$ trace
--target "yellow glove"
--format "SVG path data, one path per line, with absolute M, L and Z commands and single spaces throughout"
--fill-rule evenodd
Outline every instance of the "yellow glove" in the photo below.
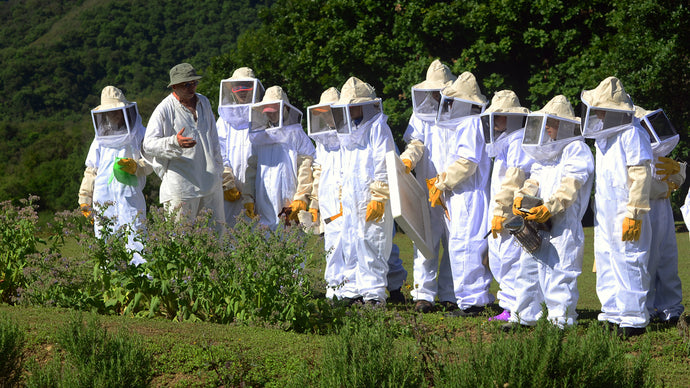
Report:
M 665 198 L 669 198 L 671 196 L 672 192 L 678 189 L 679 188 L 677 184 L 674 182 L 670 180 L 669 179 L 666 183 L 668 187 L 668 190 L 666 194 Z
M 522 203 L 523 197 L 519 196 L 514 198 L 512 211 L 514 215 L 525 217 L 529 214 L 520 210 Z
M 529 215 L 525 216 L 525 220 L 533 220 L 539 223 L 543 223 L 547 221 L 551 216 L 549 209 L 544 205 L 539 205 L 541 206 L 534 207 L 529 210 Z
M 136 174 L 137 168 L 137 164 L 133 159 L 129 158 L 123 158 L 119 160 L 118 159 L 117 163 L 120 167 L 121 165 L 121 170 L 122 170 L 129 174 L 134 175 Z
M 622 230 L 622 241 L 638 241 L 640 237 L 642 220 L 638 220 L 632 219 L 625 217 L 623 221 Z
M 668 176 L 676 174 L 680 172 L 680 163 L 670 158 L 664 157 L 659 157 L 658 160 L 659 160 L 655 165 L 656 169 L 656 173 L 661 176 L 662 175 L 666 176 L 661 180 L 667 180 Z
M 92 211 L 91 206 L 87 204 L 80 204 L 80 210 L 84 217 L 89 218 L 91 217 Z
M 317 223 L 319 219 L 319 209 L 317 208 L 311 208 L 308 210 L 311 215 L 312 215 L 312 221 L 315 223 Z
M 427 179 L 427 185 L 429 193 L 429 201 L 432 207 L 439 206 L 437 205 L 442 205 L 442 201 L 440 197 L 442 193 L 442 191 L 438 189 L 435 185 L 438 179 L 436 176 L 435 178 Z
M 290 206 L 291 211 L 289 217 L 289 221 L 299 222 L 299 218 L 298 218 L 300 211 L 306 211 L 307 209 L 307 204 L 305 201 L 299 200 L 293 200 Z
M 408 174 L 411 172 L 412 168 L 412 161 L 408 159 L 402 159 L 402 161 L 406 168 L 405 172 Z
M 492 234 L 494 239 L 498 237 L 498 236 L 503 230 L 503 224 L 506 220 L 506 218 L 504 217 L 498 216 L 494 216 L 492 220 L 491 229 Z
M 246 215 L 251 218 L 256 218 L 257 216 L 255 213 L 254 203 L 252 202 L 248 202 L 243 205 L 245 210 Z
M 232 188 L 232 189 L 224 191 L 224 200 L 231 202 L 233 202 L 241 198 L 241 192 L 236 188 Z
M 383 203 L 375 200 L 371 200 L 367 206 L 366 216 L 365 221 L 368 222 L 377 222 L 381 221 L 384 214 L 385 207 Z

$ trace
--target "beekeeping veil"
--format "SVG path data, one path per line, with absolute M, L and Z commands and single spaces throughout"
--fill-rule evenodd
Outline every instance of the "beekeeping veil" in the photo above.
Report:
M 413 111 L 417 117 L 424 121 L 435 121 L 438 112 L 441 96 L 441 90 L 452 83 L 456 78 L 451 72 L 448 66 L 444 65 L 438 60 L 434 60 L 428 68 L 426 76 L 426 80 L 416 85 L 411 88 L 412 96 Z
M 527 108 L 521 106 L 518 97 L 513 91 L 507 90 L 502 90 L 497 92 L 492 99 L 491 104 L 481 116 L 482 125 L 486 144 L 486 149 L 489 157 L 496 157 L 508 144 L 508 140 L 511 134 L 523 128 L 529 111 Z
M 563 148 L 570 142 L 583 139 L 580 126 L 581 122 L 579 118 L 575 116 L 572 106 L 566 97 L 562 95 L 558 95 L 548 102 L 541 110 L 530 113 L 527 118 L 522 145 L 523 149 L 533 158 L 541 161 L 553 159 L 560 155 Z
M 599 84 L 595 89 L 589 90 L 583 90 L 581 94 L 581 99 L 583 103 L 582 110 L 582 124 L 584 137 L 597 139 L 600 138 L 606 138 L 629 127 L 633 123 L 634 115 L 634 106 L 630 97 L 625 91 L 621 82 L 615 77 L 608 77 Z
M 635 106 L 635 115 L 640 121 L 641 126 L 649 133 L 653 154 L 655 157 L 666 156 L 675 148 L 679 141 L 679 135 L 670 121 L 662 109 L 651 111 L 646 110 L 638 106 Z
M 301 130 L 302 112 L 288 102 L 289 100 L 286 94 L 280 86 L 272 86 L 266 90 L 264 97 L 260 103 L 253 104 L 251 108 L 250 135 L 252 142 L 258 141 L 283 142 L 288 141 L 289 131 L 286 130 L 296 126 Z
M 480 91 L 479 86 L 474 75 L 469 72 L 464 72 L 451 84 L 443 89 L 441 93 L 441 101 L 436 123 L 447 125 L 452 125 L 458 122 L 463 118 L 469 115 L 481 114 L 484 110 L 488 102 L 486 98 Z
M 261 101 L 264 95 L 264 88 L 260 81 L 255 78 L 253 70 L 247 67 L 242 67 L 235 70 L 230 78 L 226 79 L 220 81 L 219 104 L 218 111 L 219 115 L 227 122 L 232 124 L 236 128 L 247 128 L 250 118 L 250 109 L 251 105 Z
M 127 101 L 122 91 L 114 86 L 107 86 L 102 90 L 101 97 L 101 104 L 91 111 L 92 119 L 95 131 L 95 137 L 99 144 L 106 147 L 116 148 L 131 144 L 135 139 L 135 130 L 139 117 L 136 103 Z
M 322 144 L 328 150 L 334 150 L 339 148 L 338 133 L 347 133 L 346 116 L 344 107 L 335 107 L 331 106 L 339 101 L 340 93 L 335 87 L 331 87 L 322 93 L 318 104 L 307 107 L 307 131 L 309 136 L 315 141 Z
M 345 117 L 345 127 L 337 132 L 341 145 L 347 147 L 355 143 L 361 143 L 364 136 L 373 123 L 383 115 L 381 99 L 376 97 L 375 90 L 371 85 L 362 81 L 355 77 L 351 77 L 346 81 L 341 90 L 340 98 L 333 108 L 343 108 Z

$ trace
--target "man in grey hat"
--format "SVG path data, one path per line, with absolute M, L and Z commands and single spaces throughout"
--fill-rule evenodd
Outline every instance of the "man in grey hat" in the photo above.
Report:
M 168 86 L 174 91 L 158 105 L 150 118 L 143 143 L 143 151 L 153 162 L 154 169 L 161 179 L 160 194 L 160 202 L 170 211 L 179 211 L 177 217 L 196 217 L 202 209 L 210 209 L 220 232 L 225 221 L 221 183 L 223 167 L 215 119 L 209 100 L 203 95 L 195 93 L 200 77 L 189 63 L 181 63 L 170 69 L 170 82 Z

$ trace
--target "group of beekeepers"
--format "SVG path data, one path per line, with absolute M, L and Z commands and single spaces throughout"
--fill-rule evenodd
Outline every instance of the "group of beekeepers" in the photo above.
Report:
M 496 92 L 489 103 L 471 72 L 455 76 L 448 67 L 436 59 L 429 67 L 424 81 L 412 87 L 413 112 L 403 138 L 407 145 L 399 156 L 405 168 L 429 197 L 418 204 L 429 209 L 430 250 L 415 249 L 412 294 L 415 310 L 424 313 L 441 309 L 456 317 L 480 316 L 496 298 L 488 291 L 493 278 L 499 283 L 498 304 L 504 311 L 488 320 L 504 322 L 504 331 L 536 325 L 545 303 L 548 320 L 561 328 L 577 324 L 578 278 L 582 270 L 584 235 L 581 223 L 594 185 L 594 247 L 598 294 L 602 307 L 598 319 L 609 329 L 624 337 L 642 334 L 651 320 L 675 323 L 683 311 L 674 221 L 669 196 L 684 183 L 686 165 L 667 157 L 680 139 L 662 109 L 649 111 L 634 105 L 618 78 L 608 77 L 594 89 L 581 91 L 582 113 L 577 117 L 567 97 L 558 94 L 537 112 L 522 106 L 516 94 L 508 89 Z M 385 155 L 396 149 L 381 101 L 372 86 L 353 76 L 338 88 L 324 90 L 318 103 L 307 108 L 307 131 L 302 126 L 302 112 L 292 105 L 280 85 L 265 89 L 250 68 L 242 67 L 220 83 L 219 118 L 215 122 L 207 98 L 195 91 L 199 76 L 190 64 L 179 64 L 170 70 L 171 94 L 156 109 L 145 129 L 134 102 L 127 101 L 120 90 L 110 85 L 102 90 L 101 105 L 91 111 L 96 135 L 88 155 L 78 202 L 86 216 L 96 209 L 115 219 L 114 229 L 127 225 L 137 229 L 146 213 L 142 191 L 146 175 L 155 169 L 173 200 L 161 197 L 162 204 L 192 216 L 205 207 L 213 211 L 221 229 L 232 228 L 240 217 L 256 218 L 270 229 L 294 223 L 323 233 L 326 261 L 327 296 L 351 303 L 380 304 L 405 301 L 400 289 L 407 275 L 393 240 L 394 221 L 390 203 L 391 191 Z M 690 194 L 681 210 L 690 223 Z M 594 139 L 596 159 L 583 139 Z M 129 242 L 134 252 L 142 247 L 133 240 Z M 144 262 L 135 253 L 131 264 Z

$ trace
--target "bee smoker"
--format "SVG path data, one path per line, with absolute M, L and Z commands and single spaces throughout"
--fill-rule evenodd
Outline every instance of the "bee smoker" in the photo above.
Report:
M 538 230 L 550 230 L 551 226 L 550 221 L 544 224 L 540 224 L 533 221 L 527 221 L 521 216 L 516 216 L 504 222 L 504 226 L 511 235 L 515 236 L 516 239 L 525 250 L 533 255 L 540 247 L 542 242 L 542 237 L 538 234 Z M 524 196 L 520 210 L 524 212 L 529 212 L 529 209 L 543 204 L 542 198 L 531 196 Z

